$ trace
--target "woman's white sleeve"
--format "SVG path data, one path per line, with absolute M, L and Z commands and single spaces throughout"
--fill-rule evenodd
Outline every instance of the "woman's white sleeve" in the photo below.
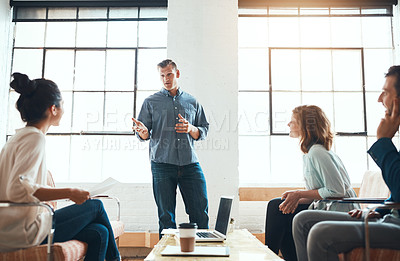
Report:
M 45 168 L 44 164 L 45 150 L 45 136 L 36 133 L 27 136 L 23 143 L 18 146 L 17 149 L 11 175 L 14 177 L 11 183 L 7 188 L 7 193 L 11 201 L 18 202 L 38 202 L 39 200 L 33 195 L 39 188 L 45 185 L 40 182 L 42 179 L 42 173 L 38 173 L 41 171 L 46 172 L 40 168 Z

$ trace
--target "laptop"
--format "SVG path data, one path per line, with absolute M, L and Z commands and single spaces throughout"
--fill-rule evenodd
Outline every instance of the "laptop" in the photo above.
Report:
M 198 229 L 196 235 L 196 242 L 208 242 L 212 241 L 217 242 L 221 242 L 225 240 L 230 220 L 230 216 L 232 207 L 233 200 L 233 196 L 231 197 L 221 196 L 220 200 L 215 227 L 215 230 Z

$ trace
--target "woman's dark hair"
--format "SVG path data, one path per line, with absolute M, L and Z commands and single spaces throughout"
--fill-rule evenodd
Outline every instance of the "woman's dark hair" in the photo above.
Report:
M 388 70 L 388 71 L 385 75 L 385 77 L 391 76 L 395 76 L 396 78 L 395 86 L 394 86 L 396 91 L 397 97 L 400 97 L 400 66 L 398 65 L 396 66 L 391 66 Z
M 62 99 L 61 93 L 58 87 L 53 81 L 45 79 L 40 79 L 30 80 L 27 75 L 19 73 L 13 73 L 13 80 L 9 85 L 18 93 L 20 93 L 20 96 L 16 103 L 16 107 L 20 113 L 21 118 L 24 122 L 31 123 L 37 123 L 46 118 L 46 110 L 53 105 L 60 108 L 60 103 Z

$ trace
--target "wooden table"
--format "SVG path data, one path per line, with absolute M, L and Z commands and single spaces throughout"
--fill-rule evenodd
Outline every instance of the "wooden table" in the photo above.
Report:
M 229 233 L 225 242 L 197 242 L 195 246 L 229 246 L 230 250 L 230 257 L 181 257 L 161 256 L 161 253 L 167 245 L 171 245 L 175 246 L 179 244 L 173 235 L 164 235 L 145 260 L 147 261 L 168 260 L 203 260 L 207 261 L 212 260 L 220 260 L 218 261 L 233 260 L 253 261 L 262 260 L 270 260 L 283 261 L 265 245 L 264 245 L 247 230 L 245 229 L 240 229 Z

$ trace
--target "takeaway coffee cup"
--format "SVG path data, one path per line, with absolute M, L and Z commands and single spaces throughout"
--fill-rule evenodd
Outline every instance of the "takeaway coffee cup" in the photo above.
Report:
M 197 228 L 197 224 L 195 223 L 183 223 L 179 224 L 179 234 L 180 242 L 181 252 L 192 252 L 194 251 L 195 241 L 196 232 Z

